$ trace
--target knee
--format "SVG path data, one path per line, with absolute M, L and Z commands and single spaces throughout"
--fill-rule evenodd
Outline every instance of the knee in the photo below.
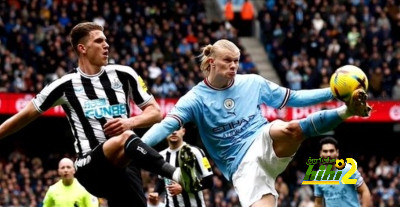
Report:
M 296 143 L 302 142 L 304 140 L 304 136 L 302 132 L 302 130 L 300 126 L 298 121 L 290 121 L 289 123 L 288 121 L 287 128 L 288 134 L 292 141 Z
M 303 134 L 300 126 L 298 122 L 299 121 L 292 121 L 286 122 L 281 120 L 277 120 L 272 123 L 272 125 L 270 129 L 270 134 L 272 138 L 276 141 L 293 142 L 298 142 L 303 140 Z
M 130 130 L 127 130 L 123 132 L 120 136 L 121 141 L 124 142 L 132 135 L 134 134 L 134 132 Z
M 124 132 L 118 136 L 113 138 L 108 141 L 112 141 L 114 145 L 117 145 L 121 147 L 125 147 L 124 146 L 129 137 L 134 134 L 134 132 L 129 130 L 128 130 Z

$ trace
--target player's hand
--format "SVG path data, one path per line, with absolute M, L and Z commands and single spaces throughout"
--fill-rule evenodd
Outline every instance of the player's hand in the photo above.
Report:
M 166 188 L 171 195 L 172 196 L 179 195 L 182 191 L 182 186 L 176 182 L 173 181 L 170 185 L 166 186 Z
M 150 203 L 157 203 L 159 198 L 159 194 L 156 192 L 150 192 L 152 193 L 148 193 L 148 198 Z
M 116 118 L 111 120 L 110 120 L 103 126 L 105 134 L 110 137 L 117 136 L 123 133 L 124 131 L 129 130 L 131 129 L 129 120 L 127 119 L 120 118 Z

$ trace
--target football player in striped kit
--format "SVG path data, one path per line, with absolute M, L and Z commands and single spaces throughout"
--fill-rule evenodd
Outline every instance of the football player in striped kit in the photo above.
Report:
M 6 137 L 22 128 L 53 106 L 61 105 L 67 115 L 75 140 L 75 148 L 77 155 L 75 165 L 77 169 L 76 176 L 80 183 L 93 195 L 107 199 L 109 206 L 146 206 L 146 200 L 142 187 L 139 167 L 152 172 L 169 178 L 181 183 L 187 189 L 198 188 L 199 181 L 193 172 L 193 162 L 187 163 L 183 160 L 186 170 L 181 170 L 167 163 L 158 152 L 144 144 L 131 129 L 148 127 L 160 121 L 162 117 L 159 106 L 143 81 L 132 68 L 125 66 L 108 64 L 109 46 L 102 26 L 92 22 L 78 23 L 71 31 L 70 36 L 71 45 L 78 56 L 78 67 L 70 73 L 56 80 L 47 86 L 22 110 L 0 125 L 0 138 Z M 131 112 L 129 106 L 130 101 L 134 101 L 137 106 L 143 111 L 140 115 L 130 117 Z M 189 157 L 194 155 L 189 152 L 184 152 Z
M 213 187 L 213 175 L 211 166 L 204 152 L 199 148 L 195 146 L 190 145 L 183 141 L 186 130 L 183 126 L 180 129 L 175 131 L 167 137 L 168 147 L 162 151 L 160 153 L 168 163 L 177 167 L 179 162 L 179 153 L 182 148 L 189 147 L 195 155 L 197 159 L 196 167 L 198 172 L 201 179 L 202 189 L 207 189 Z M 156 189 L 157 193 L 152 193 L 152 196 L 156 197 L 160 194 L 166 189 L 167 196 L 165 201 L 166 207 L 206 207 L 202 191 L 192 193 L 184 191 L 180 185 L 180 184 L 167 178 L 161 178 L 157 183 Z

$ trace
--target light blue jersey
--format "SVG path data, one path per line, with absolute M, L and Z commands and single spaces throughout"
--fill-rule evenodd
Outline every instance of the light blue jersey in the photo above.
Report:
M 358 171 L 354 171 L 356 172 L 349 178 L 352 179 L 357 179 L 356 184 L 344 184 L 340 183 L 339 185 L 314 185 L 314 195 L 317 197 L 323 197 L 324 202 L 326 207 L 359 207 L 360 205 L 357 188 L 363 184 L 363 179 Z M 340 181 L 344 175 L 351 169 L 351 165 L 347 163 L 343 170 Z
M 176 105 L 162 122 L 153 126 L 143 137 L 143 142 L 152 146 L 156 144 L 166 137 L 180 126 L 188 122 L 193 122 L 197 125 L 202 141 L 210 155 L 218 167 L 227 179 L 231 179 L 232 174 L 235 172 L 239 164 L 257 135 L 268 122 L 262 115 L 260 104 L 264 104 L 276 108 L 281 108 L 286 105 L 297 106 L 302 106 L 311 105 L 331 99 L 332 95 L 329 89 L 318 89 L 306 91 L 292 91 L 267 80 L 258 75 L 236 75 L 235 79 L 225 89 L 218 89 L 214 88 L 204 80 L 197 85 L 178 101 Z
M 197 125 L 203 143 L 214 161 L 222 172 L 227 176 L 232 175 L 248 149 L 267 121 L 262 115 L 260 105 L 267 102 L 269 106 L 276 108 L 284 106 L 285 96 L 289 91 L 272 83 L 267 81 L 259 76 L 242 76 L 238 75 L 233 84 L 224 90 L 218 90 L 214 89 L 205 81 L 202 82 L 180 100 L 170 114 L 178 117 L 185 123 L 193 120 Z

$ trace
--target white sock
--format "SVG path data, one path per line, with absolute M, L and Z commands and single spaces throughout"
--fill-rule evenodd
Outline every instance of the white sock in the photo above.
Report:
M 177 167 L 172 176 L 172 179 L 177 182 L 180 183 L 181 183 L 181 171 L 179 167 Z
M 348 110 L 347 106 L 345 105 L 340 106 L 342 107 L 337 108 L 337 112 L 340 117 L 344 120 L 352 116 L 352 115 Z

